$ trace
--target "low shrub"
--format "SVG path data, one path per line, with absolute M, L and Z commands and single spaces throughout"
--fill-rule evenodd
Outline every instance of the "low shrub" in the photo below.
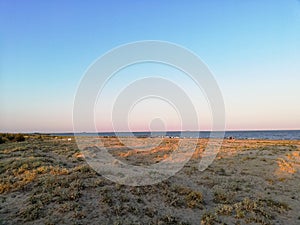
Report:
M 14 136 L 14 140 L 17 142 L 20 142 L 25 141 L 25 138 L 23 134 L 17 134 Z
M 1 136 L 0 137 L 0 144 L 5 143 L 5 139 Z
M 2 133 L 1 135 L 0 133 L 0 144 L 4 143 L 8 141 L 13 142 L 20 142 L 25 141 L 25 139 L 24 135 L 19 133 L 17 134 L 6 133 Z

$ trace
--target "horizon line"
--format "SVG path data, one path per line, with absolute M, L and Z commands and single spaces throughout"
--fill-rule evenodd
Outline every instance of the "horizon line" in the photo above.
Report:
M 83 131 L 81 132 L 67 131 L 58 132 L 60 131 L 49 132 L 44 131 L 24 132 L 18 132 L 0 131 L 0 133 L 13 133 L 32 134 L 73 134 L 92 133 L 145 133 L 145 132 L 149 133 L 154 132 L 154 133 L 173 132 L 250 132 L 269 131 L 300 131 L 300 128 L 296 128 L 298 129 L 244 129 L 226 130 L 222 131 L 222 130 L 215 131 L 209 130 L 178 130 L 158 131 L 112 131 L 97 131 L 99 132 L 91 131 Z

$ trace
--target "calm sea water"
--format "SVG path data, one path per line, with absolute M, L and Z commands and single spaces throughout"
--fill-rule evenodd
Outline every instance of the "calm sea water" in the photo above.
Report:
M 270 131 L 225 131 L 225 138 L 233 137 L 236 139 L 259 139 L 282 140 L 300 140 L 300 130 L 274 130 Z M 112 132 L 94 133 L 76 133 L 76 135 L 83 136 L 112 136 L 110 137 L 116 136 L 129 137 L 133 135 L 137 137 L 155 137 L 160 136 L 173 137 L 196 138 L 207 138 L 211 135 L 209 131 L 194 132 L 196 131 L 182 131 L 184 132 L 176 131 L 170 132 L 136 132 L 132 133 L 128 132 L 122 132 L 116 133 Z M 55 133 L 51 135 L 64 136 L 73 136 L 73 133 Z

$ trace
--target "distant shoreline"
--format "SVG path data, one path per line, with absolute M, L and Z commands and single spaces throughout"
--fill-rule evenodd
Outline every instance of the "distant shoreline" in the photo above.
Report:
M 210 138 L 211 131 L 158 131 L 154 132 L 138 131 L 136 132 L 97 132 L 99 133 L 91 132 L 80 132 L 82 133 L 64 132 L 21 132 L 21 134 L 26 135 L 39 135 L 60 136 L 64 137 L 69 136 L 73 136 L 92 137 L 96 136 L 103 137 L 138 137 L 140 138 L 145 137 L 150 137 L 179 138 Z M 225 131 L 224 139 L 229 139 L 252 140 L 258 139 L 256 140 L 300 140 L 300 130 L 243 130 L 241 131 Z M 217 136 L 219 135 L 223 136 L 221 131 L 214 132 Z M 0 132 L 1 133 L 8 133 L 6 132 Z
M 166 132 L 108 132 L 104 132 L 94 133 L 90 132 L 74 133 L 70 132 L 62 133 L 31 133 L 34 134 L 44 135 L 59 136 L 89 136 L 112 137 L 155 137 L 178 138 L 209 138 L 211 133 L 210 131 L 168 131 Z M 251 139 L 274 140 L 300 140 L 300 130 L 263 130 L 265 131 L 259 130 L 251 130 L 247 131 L 225 131 L 225 135 L 224 138 L 229 139 L 227 138 L 240 139 Z M 220 131 L 215 133 L 221 133 Z

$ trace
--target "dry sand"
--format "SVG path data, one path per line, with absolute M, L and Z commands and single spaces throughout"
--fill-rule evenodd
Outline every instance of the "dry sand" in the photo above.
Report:
M 174 176 L 160 183 L 154 185 L 138 187 L 132 187 L 118 184 L 108 180 L 91 169 L 86 163 L 73 138 L 71 142 L 65 138 L 29 136 L 24 142 L 16 143 L 5 143 L 0 145 L 0 224 L 300 224 L 300 141 L 237 140 L 225 140 L 221 149 L 215 160 L 205 171 L 201 172 L 197 169 L 203 151 L 207 143 L 207 139 L 199 139 L 196 150 L 191 160 Z M 156 140 L 138 139 L 126 139 L 127 148 L 115 138 L 102 138 L 105 145 L 115 157 L 125 162 L 136 165 L 150 165 L 166 158 L 177 147 L 178 139 L 164 139 L 158 147 L 152 148 Z

